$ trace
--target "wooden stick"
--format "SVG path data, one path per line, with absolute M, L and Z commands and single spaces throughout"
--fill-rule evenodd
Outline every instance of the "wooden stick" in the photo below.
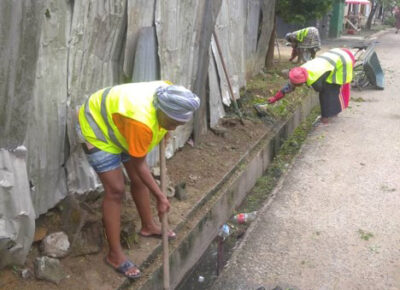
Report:
M 162 235 L 163 257 L 163 289 L 168 290 L 170 289 L 170 282 L 169 261 L 169 257 L 168 234 L 168 216 L 166 212 L 162 217 Z M 165 195 L 167 191 L 166 174 L 166 165 L 165 152 L 166 142 L 164 138 L 159 144 L 160 172 L 161 190 Z
M 235 110 L 239 117 L 241 124 L 244 125 L 242 114 L 239 108 L 235 97 L 233 91 L 229 77 L 222 52 L 219 42 L 219 41 L 215 32 L 214 30 L 213 34 L 216 45 L 220 58 L 221 62 L 225 75 L 228 85 L 229 90 L 231 97 Z
M 279 59 L 278 63 L 280 63 L 281 59 L 280 49 L 279 47 L 279 43 L 277 37 L 276 30 L 275 33 L 275 40 L 278 52 L 278 55 Z

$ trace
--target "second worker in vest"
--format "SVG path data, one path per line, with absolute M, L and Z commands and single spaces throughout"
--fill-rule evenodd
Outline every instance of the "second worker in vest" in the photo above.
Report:
M 200 100 L 195 94 L 181 86 L 172 85 L 164 81 L 123 84 L 100 90 L 90 96 L 79 111 L 79 121 L 78 132 L 84 140 L 83 146 L 90 164 L 99 176 L 105 191 L 103 202 L 103 221 L 110 250 L 104 260 L 116 270 L 128 278 L 133 279 L 140 277 L 140 271 L 137 265 L 127 259 L 123 252 L 120 242 L 120 223 L 121 203 L 125 190 L 124 177 L 121 166 L 122 162 L 131 181 L 131 194 L 139 213 L 142 225 L 140 235 L 146 237 L 161 237 L 161 228 L 153 219 L 150 204 L 150 192 L 154 196 L 157 202 L 157 210 L 160 217 L 170 209 L 170 203 L 155 181 L 146 162 L 146 155 L 160 142 L 167 132 L 191 120 L 194 112 L 199 108 Z M 169 231 L 168 238 L 174 238 L 176 233 Z
M 308 27 L 303 29 L 288 33 L 285 35 L 285 39 L 289 42 L 292 47 L 291 57 L 288 61 L 293 61 L 297 56 L 297 63 L 302 63 L 308 60 L 315 58 L 317 50 L 320 50 L 321 44 L 318 28 L 314 27 Z
M 328 118 L 335 116 L 348 106 L 350 95 L 350 83 L 352 80 L 354 60 L 353 54 L 349 50 L 342 48 L 336 48 L 330 50 L 298 67 L 293 68 L 289 72 L 289 82 L 272 97 L 267 100 L 269 104 L 273 103 L 281 99 L 288 93 L 294 91 L 296 87 L 305 84 L 310 87 L 319 92 L 319 97 L 321 112 L 321 122 L 328 123 Z M 257 112 L 261 115 L 266 115 L 267 105 L 255 105 Z

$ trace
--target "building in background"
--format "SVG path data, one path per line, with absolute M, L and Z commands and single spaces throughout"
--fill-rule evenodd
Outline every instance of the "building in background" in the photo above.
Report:
M 370 1 L 366 0 L 346 0 L 344 10 L 344 24 L 345 32 L 349 34 L 353 34 L 361 30 L 365 25 L 367 21 L 369 14 L 371 10 L 371 5 Z

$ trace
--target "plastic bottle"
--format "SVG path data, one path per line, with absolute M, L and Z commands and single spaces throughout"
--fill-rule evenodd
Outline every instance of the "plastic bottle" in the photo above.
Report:
M 218 232 L 218 236 L 224 239 L 227 238 L 230 234 L 230 229 L 228 225 L 227 224 L 223 224 L 225 225 L 221 226 Z
M 246 213 L 240 213 L 233 216 L 232 220 L 237 223 L 240 224 L 242 224 L 250 222 L 254 220 L 255 220 L 257 213 L 256 211 L 252 211 L 254 212 Z

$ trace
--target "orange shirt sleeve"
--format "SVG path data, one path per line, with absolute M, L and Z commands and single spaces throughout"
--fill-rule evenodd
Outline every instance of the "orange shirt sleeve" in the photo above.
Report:
M 134 157 L 142 157 L 146 155 L 150 146 L 152 139 L 153 135 L 151 129 L 146 125 L 136 120 L 131 119 L 116 113 L 112 115 L 112 117 L 114 122 L 121 134 L 126 140 L 128 144 L 129 150 L 129 154 Z

